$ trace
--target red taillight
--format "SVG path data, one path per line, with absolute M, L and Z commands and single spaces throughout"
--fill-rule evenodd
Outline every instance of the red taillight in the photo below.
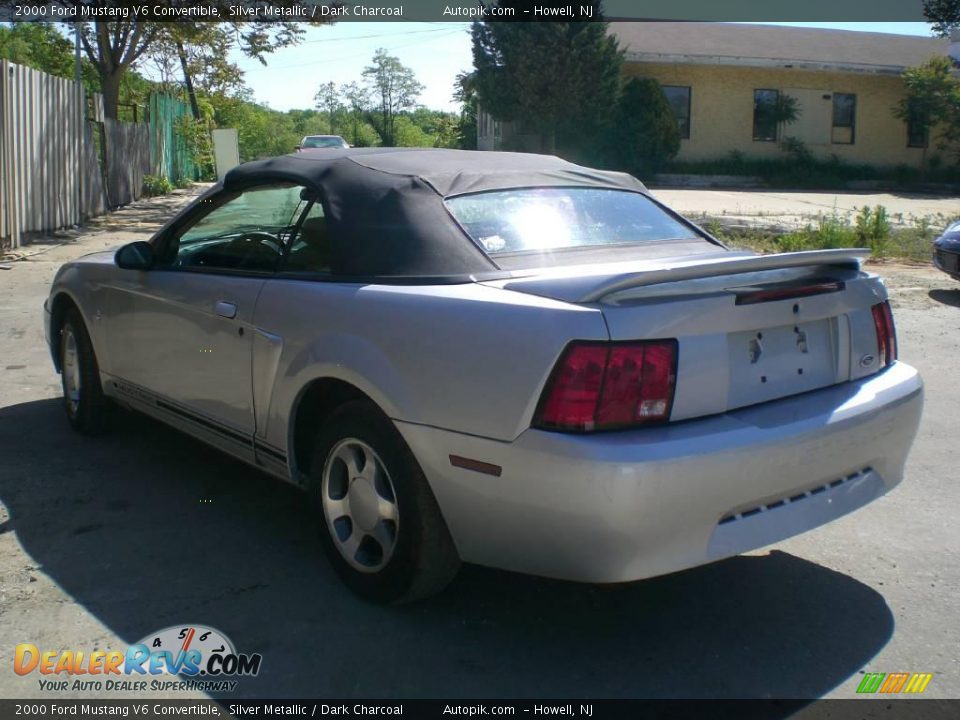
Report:
M 677 343 L 674 339 L 625 343 L 596 343 L 580 342 L 571 344 L 560 358 L 542 397 L 534 422 L 536 426 L 547 429 L 580 432 L 618 428 L 666 421 L 669 417 L 674 393 L 676 374 Z
M 894 322 L 889 302 L 884 302 L 871 307 L 876 333 L 880 367 L 890 366 L 897 358 L 897 342 Z
M 547 427 L 585 430 L 593 427 L 609 351 L 608 345 L 573 345 L 569 347 L 555 369 L 547 391 L 541 400 L 537 424 Z

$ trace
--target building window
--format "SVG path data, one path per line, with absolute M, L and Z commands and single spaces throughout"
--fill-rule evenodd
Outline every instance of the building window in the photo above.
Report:
M 833 113 L 831 141 L 835 144 L 855 144 L 856 99 L 856 94 L 840 93 L 833 93 Z
M 680 137 L 683 139 L 690 139 L 690 120 L 691 98 L 691 88 L 686 86 L 662 86 L 662 90 L 670 105 L 677 122 Z
M 778 90 L 766 89 L 756 89 L 754 93 L 753 140 L 760 141 L 775 142 L 777 138 L 778 123 L 776 117 L 780 94 Z
M 929 119 L 923 111 L 915 105 L 911 104 L 909 111 L 907 122 L 907 146 L 915 148 L 927 148 L 929 141 Z

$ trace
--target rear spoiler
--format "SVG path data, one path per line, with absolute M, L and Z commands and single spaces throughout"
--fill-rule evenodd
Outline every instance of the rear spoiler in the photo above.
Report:
M 609 295 L 623 290 L 665 283 L 796 267 L 822 266 L 845 267 L 858 270 L 871 251 L 865 248 L 805 251 L 764 255 L 740 256 L 726 258 L 694 259 L 667 267 L 606 277 L 602 282 L 592 287 L 576 301 L 581 303 L 596 302 Z
M 539 271 L 535 274 L 517 275 L 507 279 L 489 280 L 483 283 L 499 288 L 541 296 L 571 303 L 593 303 L 619 291 L 684 281 L 802 267 L 822 267 L 858 271 L 870 252 L 867 248 L 808 251 L 763 255 L 748 252 L 724 251 L 703 255 L 677 257 L 654 260 L 558 267 Z

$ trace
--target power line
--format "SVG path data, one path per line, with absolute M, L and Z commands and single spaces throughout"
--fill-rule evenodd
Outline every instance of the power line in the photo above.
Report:
M 320 65 L 354 59 L 367 56 L 367 52 L 353 54 L 355 55 L 341 56 L 330 59 L 313 61 L 280 66 L 273 66 L 259 67 L 248 70 L 244 70 L 245 73 L 260 72 L 268 70 L 279 70 Z M 389 51 L 393 51 L 397 49 L 427 42 L 463 32 L 461 28 L 451 31 L 447 31 L 446 35 L 438 35 L 426 40 L 422 39 L 418 39 L 411 42 L 403 43 L 384 48 Z
M 378 38 L 383 37 L 394 37 L 398 34 L 395 32 L 391 33 L 383 33 L 357 36 L 334 38 L 321 38 L 313 40 L 306 40 L 301 44 L 326 43 Z M 448 28 L 433 28 L 435 29 L 419 30 L 406 32 L 405 35 L 411 35 L 428 33 L 449 32 L 453 32 Z M 456 30 L 460 30 L 458 27 Z

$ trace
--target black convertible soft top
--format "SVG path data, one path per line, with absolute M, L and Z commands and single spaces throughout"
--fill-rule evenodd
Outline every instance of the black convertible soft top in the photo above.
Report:
M 572 186 L 625 190 L 647 194 L 643 183 L 629 175 L 586 168 L 552 156 L 517 153 L 411 148 L 310 149 L 294 154 L 242 164 L 227 173 L 222 184 L 229 192 L 272 182 L 294 182 L 316 190 L 323 201 L 330 233 L 331 267 L 335 275 L 372 277 L 395 276 L 440 276 L 489 274 L 500 269 L 462 230 L 444 206 L 443 199 L 462 194 L 523 187 Z

